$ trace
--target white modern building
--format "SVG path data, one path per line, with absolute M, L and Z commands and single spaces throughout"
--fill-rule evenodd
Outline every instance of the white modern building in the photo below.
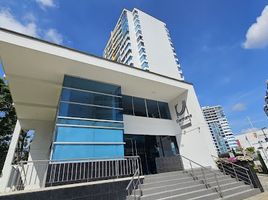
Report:
M 0 29 L 0 56 L 13 99 L 18 118 L 4 167 L 0 183 L 2 191 L 13 187 L 14 181 L 30 184 L 29 188 L 36 187 L 42 187 L 63 181 L 67 181 L 73 178 L 81 180 L 88 179 L 90 169 L 102 169 L 94 175 L 111 176 L 111 169 L 117 168 L 116 174 L 126 175 L 133 166 L 126 156 L 139 156 L 144 174 L 158 173 L 158 163 L 170 158 L 176 158 L 179 153 L 202 165 L 216 167 L 211 155 L 217 154 L 213 146 L 213 142 L 208 126 L 204 126 L 205 120 L 192 84 L 184 81 L 179 77 L 164 75 L 153 70 L 148 71 L 92 55 L 3 29 Z M 30 149 L 29 160 L 18 166 L 12 162 L 19 134 L 21 129 L 36 131 Z M 190 167 L 188 160 L 181 160 L 185 170 Z M 148 53 L 148 62 L 150 67 L 150 58 Z M 171 67 L 166 63 L 165 68 Z M 156 66 L 152 62 L 152 68 Z M 31 179 L 27 176 L 31 173 Z M 69 178 L 69 172 L 73 175 Z M 32 180 L 32 174 L 36 175 Z M 23 188 L 28 189 L 24 184 Z
M 232 149 L 235 149 L 237 146 L 237 144 L 230 127 L 226 117 L 223 110 L 221 106 L 204 106 L 206 107 L 202 107 L 203 113 L 206 120 L 209 126 L 210 131 L 213 138 L 214 144 L 219 154 L 226 153 Z
M 249 147 L 254 147 L 255 151 L 257 151 L 258 150 L 262 156 L 263 159 L 266 164 L 267 168 L 268 166 L 268 128 L 264 128 L 262 129 L 249 131 L 239 135 L 236 135 L 235 137 L 238 141 L 239 146 L 245 149 Z
M 108 59 L 153 72 L 181 80 L 185 79 L 184 78 L 175 49 L 171 40 L 170 35 L 165 23 L 135 8 L 131 11 L 124 9 L 114 29 L 111 33 L 111 35 L 104 50 L 103 56 Z

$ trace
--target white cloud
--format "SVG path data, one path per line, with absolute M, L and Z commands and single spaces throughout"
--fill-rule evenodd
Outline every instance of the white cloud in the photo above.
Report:
M 63 40 L 63 39 L 62 35 L 56 30 L 54 29 L 50 29 L 45 33 L 44 38 L 45 39 L 52 42 L 59 44 L 62 44 Z
M 7 9 L 3 9 L 1 10 L 0 11 L 0 27 L 8 29 L 21 33 L 29 35 L 34 37 L 38 37 L 37 31 L 37 27 L 35 23 L 31 21 L 27 23 L 23 24 L 17 20 L 15 18 Z
M 42 8 L 47 7 L 55 7 L 55 5 L 54 0 L 36 0 L 36 1 Z
M 37 20 L 35 16 L 34 17 L 33 13 L 29 12 L 27 13 L 23 16 L 23 19 L 26 21 L 32 22 L 36 22 Z
M 232 106 L 232 110 L 235 111 L 242 111 L 246 110 L 246 105 L 243 103 L 236 103 L 236 104 Z
M 36 22 L 36 19 L 34 15 L 30 13 L 27 13 L 23 18 L 26 23 L 23 23 L 16 19 L 14 15 L 11 14 L 9 10 L 5 9 L 1 9 L 3 10 L 0 10 L 0 27 L 18 32 L 23 34 L 28 35 L 35 37 L 43 38 L 44 39 L 58 44 L 62 44 L 63 42 L 63 36 L 55 29 L 51 28 L 47 29 L 43 29 L 37 26 Z
M 246 40 L 243 44 L 243 47 L 246 49 L 261 48 L 268 46 L 268 5 L 267 5 L 262 12 L 262 14 L 256 19 L 256 23 L 252 24 L 249 28 L 246 35 Z

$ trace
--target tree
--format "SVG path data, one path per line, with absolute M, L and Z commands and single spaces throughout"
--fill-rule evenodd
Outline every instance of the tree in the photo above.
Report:
M 16 114 L 11 95 L 10 91 L 7 85 L 4 81 L 4 80 L 0 78 L 0 171 L 1 173 L 2 169 L 8 149 L 9 145 L 12 135 L 16 122 L 17 118 Z

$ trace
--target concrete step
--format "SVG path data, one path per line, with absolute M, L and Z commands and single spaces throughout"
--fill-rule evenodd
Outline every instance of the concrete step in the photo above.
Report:
M 222 194 L 224 197 L 229 195 L 232 194 L 241 192 L 246 191 L 251 189 L 249 186 L 245 185 L 241 185 L 239 186 L 230 188 L 223 190 L 222 189 Z
M 145 179 L 144 181 L 145 183 L 143 184 L 142 185 L 142 189 L 144 189 L 156 187 L 160 187 L 164 185 L 180 184 L 180 187 L 185 187 L 196 183 L 196 184 L 200 183 L 196 181 L 196 182 L 190 177 L 185 179 L 178 178 L 172 179 L 161 181 L 157 181 L 149 183 L 148 182 L 147 184 Z
M 223 184 L 237 182 L 236 179 L 234 179 L 228 176 L 224 176 L 219 179 L 218 180 L 219 184 Z M 212 185 L 217 183 L 214 177 L 211 177 L 207 179 L 207 183 L 211 185 Z
M 144 176 L 148 178 L 159 177 L 168 176 L 172 175 L 183 174 L 187 174 L 183 171 L 173 171 L 171 172 L 167 172 L 155 174 L 147 175 Z
M 257 188 L 253 188 L 255 189 L 251 189 L 244 191 L 240 192 L 231 194 L 223 197 L 224 198 L 218 200 L 242 200 L 256 195 L 260 193 L 260 190 Z
M 167 191 L 171 190 L 180 189 L 180 192 L 183 193 L 197 190 L 204 189 L 205 186 L 201 184 L 196 183 L 192 183 L 186 186 L 183 186 L 183 188 L 179 182 L 178 184 L 166 185 L 164 185 L 160 187 L 155 187 L 144 189 L 142 189 L 143 193 L 143 195 L 147 195 L 155 193 L 164 192 L 162 191 Z
M 207 179 L 211 179 L 215 178 L 215 174 L 211 173 L 207 174 L 205 174 L 205 178 Z M 216 176 L 218 177 L 216 178 L 220 179 L 226 177 L 231 177 L 226 175 L 220 174 Z M 203 174 L 199 174 L 194 176 L 197 177 L 199 179 L 204 179 L 204 178 Z
M 241 200 L 248 197 L 253 196 L 261 192 L 260 191 L 259 189 L 252 189 L 248 186 L 244 185 L 245 186 L 241 185 L 243 186 L 238 186 L 227 189 L 224 189 L 224 187 L 222 191 L 223 197 L 224 198 L 220 198 L 219 194 L 215 192 L 207 195 L 200 196 L 195 198 L 187 199 L 188 200 Z
M 245 184 L 238 182 L 230 182 L 232 183 L 220 184 L 220 186 L 221 190 L 225 190 L 236 187 L 243 185 Z M 217 185 L 215 184 L 211 185 L 210 184 L 211 188 L 217 188 Z
M 251 189 L 250 186 L 246 185 L 241 181 L 237 182 L 236 179 L 232 178 L 228 175 L 221 174 L 219 170 L 207 171 L 206 172 L 207 183 L 211 186 L 207 189 L 203 183 L 202 185 L 203 175 L 201 169 L 195 169 L 194 173 L 198 178 L 197 180 L 193 180 L 193 179 L 189 172 L 181 171 L 170 172 L 153 175 L 149 175 L 145 176 L 144 180 L 144 184 L 141 186 L 143 194 L 140 200 L 238 200 L 253 196 L 261 192 L 259 189 Z M 217 188 L 217 182 L 215 181 L 214 172 L 219 174 L 218 179 L 223 196 L 221 199 L 219 195 L 214 188 Z M 133 194 L 130 199 L 134 199 Z
M 203 189 L 192 191 L 187 192 L 183 193 L 179 193 L 179 191 L 177 190 L 171 191 L 167 191 L 163 193 L 157 193 L 153 195 L 149 196 L 145 196 L 140 199 L 145 200 L 185 200 L 193 198 L 200 196 L 207 195 L 213 193 L 213 191 L 209 189 L 203 188 Z
M 181 179 L 181 181 L 188 180 L 186 179 L 190 179 L 194 180 L 193 179 L 191 176 L 187 175 L 175 175 L 171 176 L 167 176 L 159 177 L 149 178 L 145 177 L 144 179 L 144 183 L 151 183 L 155 182 L 164 181 L 175 179 Z

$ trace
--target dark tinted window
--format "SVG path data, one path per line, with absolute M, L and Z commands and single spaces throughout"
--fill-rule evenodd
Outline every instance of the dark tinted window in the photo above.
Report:
M 91 106 L 87 106 L 74 104 L 70 104 L 61 102 L 60 104 L 59 115 L 59 116 L 76 117 L 83 118 L 98 119 L 113 120 L 117 121 L 121 121 L 123 120 L 122 115 L 122 111 L 117 109 L 104 108 Z
M 142 116 L 146 117 L 147 116 L 146 112 L 145 103 L 145 99 L 134 97 L 133 98 L 134 110 L 135 116 Z
M 112 85 L 100 82 L 90 80 L 79 78 L 69 76 L 65 76 L 63 86 L 68 87 L 80 89 L 92 91 L 104 93 L 109 94 L 117 95 L 121 95 L 121 88 L 120 86 Z
M 133 115 L 133 110 L 132 101 L 132 97 L 130 96 L 123 96 L 122 98 L 123 114 Z
M 158 102 L 159 109 L 160 111 L 160 115 L 162 119 L 171 119 L 170 112 L 169 110 L 168 103 L 160 102 Z
M 89 104 L 98 105 L 108 106 L 117 108 L 121 107 L 121 98 L 119 97 L 110 96 L 93 93 L 80 91 L 76 90 L 69 89 L 63 88 L 62 93 L 61 100 L 63 101 L 67 101 L 81 103 Z
M 148 113 L 148 117 L 156 118 L 160 118 L 157 104 L 157 101 L 151 100 L 146 100 Z

